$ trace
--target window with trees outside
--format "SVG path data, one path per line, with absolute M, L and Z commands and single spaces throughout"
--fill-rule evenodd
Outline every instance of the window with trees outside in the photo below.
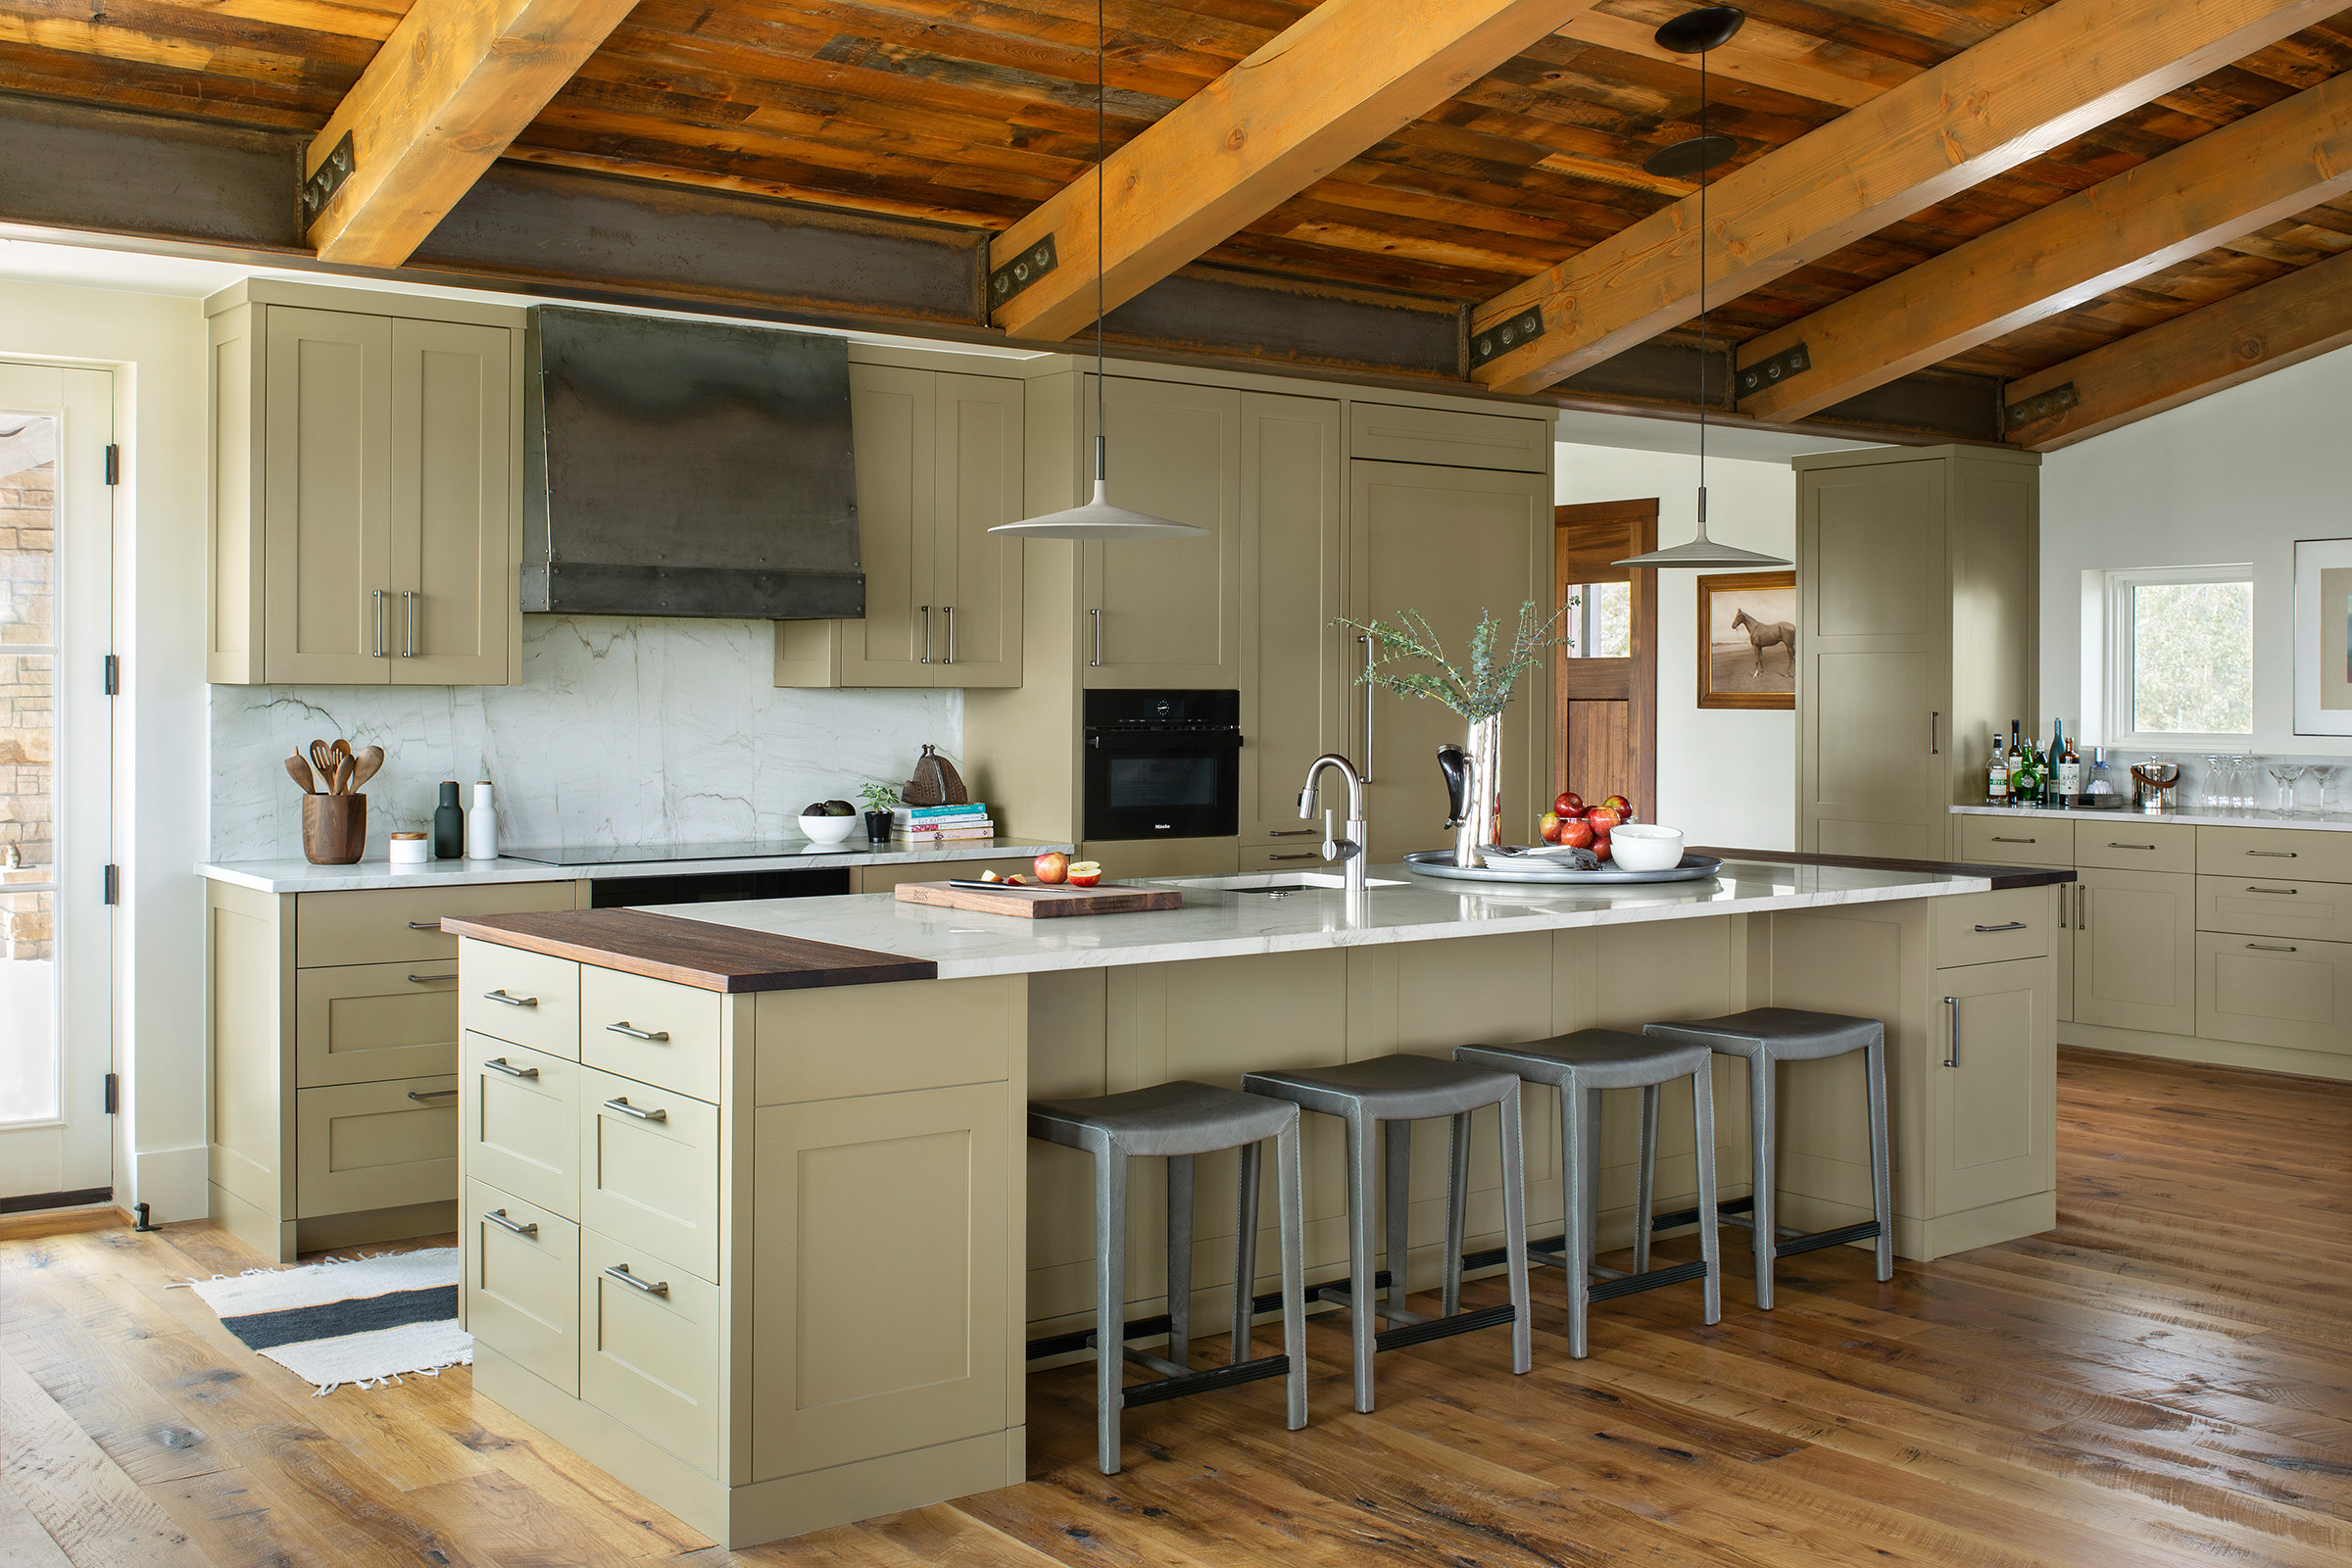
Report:
M 2107 573 L 2108 745 L 2158 745 L 2245 740 L 2253 731 L 2253 589 L 2250 564 L 2115 570 Z

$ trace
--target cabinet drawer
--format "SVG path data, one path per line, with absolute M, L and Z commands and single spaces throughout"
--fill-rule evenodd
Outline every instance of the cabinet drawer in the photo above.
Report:
M 1982 895 L 1936 899 L 1930 906 L 1936 965 L 1953 966 L 2043 956 L 2051 951 L 2055 899 L 2047 888 L 2006 890 Z
M 2073 866 L 2077 824 L 2068 820 L 2014 816 L 1964 815 L 1958 818 L 1959 858 L 1965 861 L 2055 867 Z
M 2352 883 L 2352 834 L 2311 829 L 2236 827 L 2199 827 L 2197 831 L 2197 871 L 2223 875 L 2257 874 L 2261 876 Z
M 719 1099 L 721 997 L 713 992 L 593 966 L 580 969 L 580 1058 L 594 1067 L 708 1101 Z
M 297 1218 L 455 1200 L 457 1196 L 458 1084 L 454 1074 L 388 1082 L 304 1089 L 297 1093 Z
M 2257 875 L 2201 875 L 2198 879 L 2197 928 L 2204 931 L 2333 941 L 2352 942 L 2352 884 L 2291 881 Z
M 1270 870 L 1321 871 L 1333 868 L 1333 862 L 1327 862 L 1321 853 L 1321 828 L 1316 828 L 1306 837 L 1261 846 L 1243 846 L 1238 853 L 1238 870 L 1245 872 Z
M 457 1070 L 457 966 L 454 957 L 420 963 L 356 965 L 297 970 L 296 981 L 295 1067 L 297 1087 L 306 1088 L 449 1073 Z
M 2151 823 L 2142 818 L 2126 817 L 2110 823 L 2076 823 L 2074 862 L 2077 866 L 2163 872 L 2184 872 L 2196 869 L 2196 835 L 2200 829 L 2187 825 Z
M 579 1218 L 583 1224 L 711 1280 L 718 1278 L 718 1118 L 715 1105 L 671 1092 L 585 1067 L 580 1069 Z
M 566 881 L 385 889 L 301 894 L 296 897 L 296 962 L 299 967 L 368 964 L 454 958 L 458 940 L 439 929 L 442 916 L 568 909 L 574 905 L 573 883 Z
M 468 1032 L 464 1039 L 461 1106 L 462 1161 L 466 1174 L 568 1217 L 576 1217 L 578 1198 L 579 1066 L 569 1060 Z
M 463 944 L 460 955 L 459 1023 L 463 1029 L 574 1060 L 579 1058 L 579 994 L 581 967 L 577 962 L 470 939 Z
M 578 1327 L 580 1299 L 578 1228 L 566 1218 L 469 1177 L 466 1182 L 462 1223 L 467 1328 L 477 1341 L 505 1354 L 568 1395 L 578 1396 L 580 1359 Z
M 667 1261 L 590 1229 L 583 1230 L 577 1282 L 581 1334 L 578 1381 L 579 1397 L 704 1473 L 715 1475 L 718 1434 L 717 1406 L 720 1293 L 715 1286 L 677 1269 Z
M 1349 403 L 1349 458 L 1527 472 L 1544 472 L 1552 431 L 1546 420 L 1361 402 Z
M 2352 1054 L 2352 945 L 2203 933 L 2197 937 L 2196 1033 L 2199 1037 L 2342 1054 Z

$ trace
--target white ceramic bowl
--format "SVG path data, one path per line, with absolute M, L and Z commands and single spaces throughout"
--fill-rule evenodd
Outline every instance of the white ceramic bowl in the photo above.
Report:
M 1681 830 L 1656 824 L 1620 823 L 1611 833 L 1612 861 L 1620 869 L 1631 871 L 1666 870 L 1677 866 L 1683 858 L 1685 836 Z
M 798 819 L 799 827 L 805 837 L 817 844 L 832 845 L 843 843 L 861 825 L 860 817 L 854 814 L 842 816 L 818 815 L 801 815 Z

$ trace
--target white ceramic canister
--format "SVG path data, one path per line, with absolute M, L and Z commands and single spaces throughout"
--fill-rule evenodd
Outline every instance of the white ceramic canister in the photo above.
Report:
M 422 866 L 430 861 L 430 843 L 428 834 L 420 832 L 393 833 L 389 839 L 389 861 L 395 867 Z
M 490 781 L 478 781 L 473 787 L 471 806 L 466 814 L 466 858 L 474 860 L 493 860 L 498 858 L 497 827 L 493 804 L 493 790 Z

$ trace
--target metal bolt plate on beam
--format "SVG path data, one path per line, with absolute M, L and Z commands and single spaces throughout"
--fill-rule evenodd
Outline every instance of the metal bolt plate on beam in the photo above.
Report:
M 357 167 L 352 134 L 348 130 L 315 172 L 302 184 L 300 198 L 306 219 L 317 219 Z
M 1058 260 L 1054 236 L 1050 233 L 1013 260 L 990 272 L 988 302 L 991 312 L 1002 306 L 1056 268 Z
M 2057 416 L 2075 407 L 2079 401 L 2079 394 L 2072 382 L 2059 385 L 2034 397 L 2006 407 L 2004 411 L 2004 424 L 2010 431 Z
M 1471 343 L 1471 367 L 1476 368 L 1525 342 L 1544 335 L 1545 328 L 1540 309 L 1532 308 L 1475 333 Z
M 1739 369 L 1736 378 L 1736 397 L 1745 398 L 1811 368 L 1806 344 L 1798 343 L 1764 360 Z

